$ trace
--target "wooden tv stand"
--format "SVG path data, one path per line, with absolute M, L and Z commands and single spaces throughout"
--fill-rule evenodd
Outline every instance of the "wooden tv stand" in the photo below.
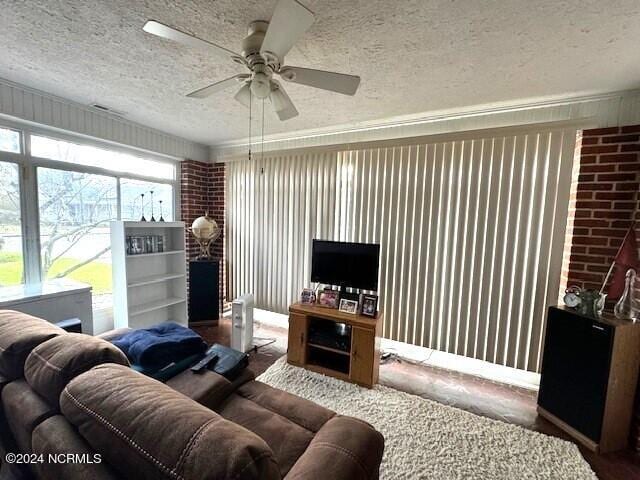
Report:
M 289 326 L 287 359 L 288 363 L 370 388 L 378 381 L 380 333 L 382 322 L 382 313 L 378 314 L 377 319 L 357 314 L 344 313 L 336 309 L 307 304 L 296 303 L 289 306 Z M 346 327 L 332 326 L 343 333 L 335 337 L 341 346 L 329 346 L 320 342 L 309 342 L 310 332 L 329 332 L 325 337 L 331 338 L 332 324 L 344 324 Z

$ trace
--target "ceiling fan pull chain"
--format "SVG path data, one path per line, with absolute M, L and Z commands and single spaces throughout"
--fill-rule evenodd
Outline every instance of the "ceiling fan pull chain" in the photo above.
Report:
M 251 144 L 252 122 L 252 94 L 250 90 L 249 93 L 249 132 L 248 153 L 248 160 L 251 161 Z
M 262 115 L 261 136 L 261 160 L 263 160 L 264 156 L 264 114 L 265 106 L 264 108 L 265 103 L 265 99 L 262 99 Z

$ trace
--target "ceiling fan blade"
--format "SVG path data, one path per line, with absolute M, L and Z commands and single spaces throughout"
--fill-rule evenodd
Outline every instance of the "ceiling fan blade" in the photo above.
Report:
M 236 101 L 237 101 L 246 107 L 249 108 L 251 101 L 250 82 L 246 82 L 236 94 L 234 97 Z
M 153 20 L 148 20 L 143 27 L 143 30 L 148 33 L 186 45 L 198 48 L 204 48 L 225 58 L 233 57 L 235 59 L 236 57 L 243 58 L 236 53 L 232 51 L 208 41 L 204 40 L 183 32 L 167 25 L 158 22 Z
M 346 95 L 354 95 L 356 92 L 360 83 L 360 77 L 356 76 L 306 68 L 285 66 L 279 72 L 282 78 L 287 81 L 339 93 Z
M 214 83 L 210 85 L 187 94 L 187 97 L 194 98 L 205 98 L 215 93 L 225 89 L 235 84 L 239 81 L 249 77 L 249 74 L 239 74 L 234 76 L 218 82 Z
M 284 121 L 293 118 L 299 114 L 293 103 L 278 81 L 272 80 L 271 85 L 271 92 L 269 97 L 275 111 L 281 121 Z
M 281 62 L 299 38 L 307 31 L 314 21 L 314 14 L 308 9 L 296 0 L 279 0 L 274 11 L 261 47 L 261 54 L 268 52 L 277 56 Z

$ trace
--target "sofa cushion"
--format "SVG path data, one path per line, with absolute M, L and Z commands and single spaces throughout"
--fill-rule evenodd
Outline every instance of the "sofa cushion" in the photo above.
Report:
M 204 406 L 210 409 L 214 409 L 232 393 L 232 383 L 224 377 L 214 372 L 206 370 L 199 373 L 195 373 L 188 369 L 166 381 L 166 385 Z
M 253 432 L 263 439 L 272 450 L 280 470 L 280 475 L 284 476 L 303 453 L 313 438 L 314 433 L 298 425 L 284 417 L 274 413 L 234 392 L 218 411 L 225 418 Z
M 127 366 L 129 365 L 127 358 L 119 349 L 105 340 L 78 333 L 70 333 L 50 339 L 34 348 L 27 358 L 24 369 L 25 379 L 33 389 L 48 401 L 51 405 L 58 406 L 60 394 L 69 381 L 97 365 L 105 363 L 114 363 Z
M 0 310 L 0 374 L 10 380 L 14 380 L 23 376 L 24 363 L 31 350 L 41 343 L 55 336 L 66 334 L 64 330 L 44 320 L 19 312 L 8 310 Z
M 331 418 L 336 415 L 336 413 L 317 404 L 308 400 L 273 387 L 258 381 L 253 381 L 240 386 L 237 391 L 240 396 L 244 397 L 274 413 L 282 416 L 302 427 L 315 433 Z
M 94 451 L 75 430 L 73 426 L 61 415 L 55 415 L 40 423 L 34 430 L 32 436 L 32 449 L 34 454 L 42 454 L 48 460 L 50 455 L 58 457 L 70 454 L 81 456 L 83 461 L 72 461 L 48 462 L 34 465 L 40 480 L 83 480 L 87 479 L 96 480 L 117 480 L 118 478 L 111 468 L 102 460 L 101 456 Z
M 60 402 L 62 412 L 92 447 L 125 478 L 150 479 L 212 479 L 233 478 L 279 479 L 280 475 L 271 450 L 259 437 L 245 429 L 224 419 L 215 413 L 163 384 L 120 365 L 106 364 L 94 368 L 72 380 L 63 391 Z
M 280 468 L 280 473 L 284 476 L 304 452 L 316 433 L 335 413 L 307 400 L 269 386 L 261 382 L 253 381 L 240 386 L 235 393 L 217 410 L 224 417 L 250 430 L 263 438 L 272 450 Z
M 2 403 L 6 420 L 16 442 L 17 446 L 22 453 L 31 453 L 31 436 L 34 429 L 41 422 L 57 413 L 56 409 L 52 407 L 43 399 L 31 389 L 24 379 L 20 379 L 7 384 L 2 391 Z

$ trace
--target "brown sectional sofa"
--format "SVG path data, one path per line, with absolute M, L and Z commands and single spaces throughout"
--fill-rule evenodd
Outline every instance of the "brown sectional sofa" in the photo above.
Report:
M 134 478 L 139 479 L 372 479 L 378 478 L 384 443 L 382 436 L 366 423 L 354 418 L 342 416 L 308 401 L 254 380 L 249 369 L 233 382 L 210 371 L 197 375 L 188 370 L 163 384 L 130 370 L 125 355 L 104 339 L 65 332 L 43 320 L 13 311 L 0 311 L 0 453 L 31 453 L 36 463 L 27 466 L 2 463 L 0 478 L 77 479 L 109 480 Z

